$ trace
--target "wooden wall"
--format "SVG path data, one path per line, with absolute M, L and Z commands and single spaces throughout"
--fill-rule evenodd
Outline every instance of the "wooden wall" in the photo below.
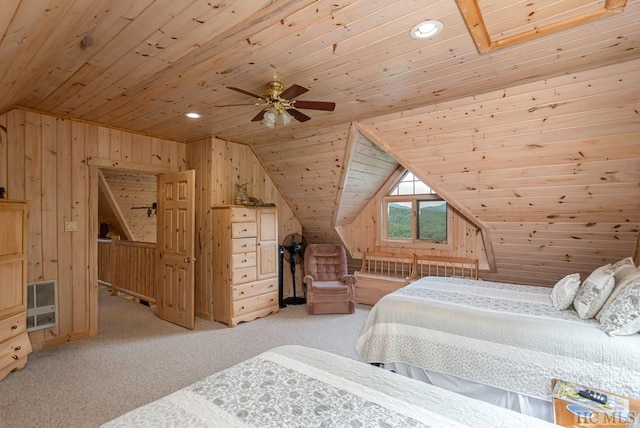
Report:
M 275 183 L 287 199 L 297 218 L 302 220 L 303 234 L 309 243 L 326 243 L 339 242 L 332 225 L 336 206 L 336 197 L 340 184 L 349 134 L 350 124 L 337 127 L 330 127 L 298 139 L 279 142 L 276 149 L 271 145 L 257 145 L 255 151 L 273 178 Z
M 278 241 L 282 242 L 288 233 L 301 233 L 302 228 L 293 212 L 253 151 L 249 146 L 211 138 L 188 143 L 187 154 L 189 169 L 196 169 L 196 198 L 197 202 L 196 215 L 196 257 L 199 262 L 196 265 L 196 313 L 205 318 L 211 318 L 213 307 L 212 285 L 213 277 L 211 262 L 213 258 L 212 223 L 212 206 L 233 205 L 235 200 L 235 184 L 248 183 L 247 189 L 249 195 L 267 202 L 275 203 L 278 209 Z M 287 266 L 283 268 L 284 296 L 292 295 L 291 279 Z M 296 281 L 299 296 L 302 284 L 301 268 L 299 269 Z
M 450 230 L 451 234 L 448 245 L 434 245 L 430 248 L 393 245 L 381 245 L 377 242 L 379 223 L 378 223 L 381 200 L 385 193 L 380 193 L 371 200 L 351 224 L 336 227 L 344 243 L 348 247 L 353 258 L 361 259 L 363 252 L 377 251 L 401 254 L 434 255 L 441 256 L 478 258 L 480 265 L 480 269 L 489 269 L 480 230 L 455 210 L 451 210 L 449 219 L 453 221 Z
M 110 191 L 110 195 L 117 205 L 119 212 L 133 235 L 133 241 L 156 243 L 157 226 L 156 215 L 148 216 L 146 209 L 135 209 L 139 207 L 150 207 L 157 199 L 157 175 L 127 171 L 106 170 L 102 172 Z M 100 192 L 99 205 L 99 220 L 114 225 L 118 224 L 117 218 L 111 214 L 111 208 L 104 199 L 103 192 Z M 122 234 L 119 239 L 127 239 Z
M 584 278 L 596 267 L 633 255 L 637 245 L 640 223 L 640 60 L 629 62 L 508 88 L 502 90 L 363 121 L 364 125 L 386 143 L 392 155 L 436 189 L 443 196 L 473 216 L 474 221 L 489 232 L 497 267 L 494 273 L 481 273 L 481 278 L 551 286 L 564 275 L 578 271 Z
M 34 345 L 52 344 L 88 335 L 92 329 L 97 329 L 97 310 L 90 310 L 93 301 L 97 303 L 97 284 L 89 281 L 90 245 L 96 245 L 97 232 L 94 237 L 89 234 L 91 222 L 97 222 L 97 217 L 92 220 L 90 202 L 97 206 L 97 193 L 92 200 L 90 182 L 91 164 L 114 168 L 125 166 L 143 170 L 158 169 L 176 171 L 186 169 L 186 146 L 180 143 L 108 128 L 92 124 L 16 109 L 0 115 L 0 130 L 0 186 L 7 188 L 7 198 L 27 200 L 29 209 L 28 281 L 58 280 L 58 294 L 59 322 L 55 328 L 35 332 L 30 335 Z M 65 232 L 65 224 L 69 220 L 77 223 L 77 232 Z

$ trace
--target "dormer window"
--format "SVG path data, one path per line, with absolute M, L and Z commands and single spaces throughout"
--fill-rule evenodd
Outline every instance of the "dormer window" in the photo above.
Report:
M 415 245 L 430 244 L 446 244 L 448 241 L 450 217 L 447 202 L 411 172 L 407 171 L 388 195 L 383 198 L 381 229 L 381 240 L 385 244 L 410 244 Z

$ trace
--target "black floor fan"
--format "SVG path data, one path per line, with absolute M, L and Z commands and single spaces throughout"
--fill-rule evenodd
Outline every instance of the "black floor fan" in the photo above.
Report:
M 282 246 L 284 258 L 289 262 L 292 278 L 293 296 L 283 300 L 284 304 L 296 305 L 305 304 L 307 300 L 303 297 L 298 297 L 296 294 L 296 281 L 295 277 L 296 271 L 296 265 L 301 264 L 303 260 L 304 254 L 307 244 L 305 238 L 301 235 L 297 233 L 291 233 L 285 237 Z

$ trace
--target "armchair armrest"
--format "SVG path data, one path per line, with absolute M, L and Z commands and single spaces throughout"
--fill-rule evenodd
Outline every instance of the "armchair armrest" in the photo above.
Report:
M 307 285 L 308 287 L 312 286 L 314 282 L 314 278 L 310 275 L 305 275 L 303 278 L 303 283 Z
M 357 279 L 354 275 L 350 274 L 346 274 L 340 279 L 346 284 L 351 285 L 355 285 Z

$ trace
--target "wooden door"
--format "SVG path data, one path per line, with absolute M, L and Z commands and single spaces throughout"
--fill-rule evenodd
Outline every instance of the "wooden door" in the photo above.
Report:
M 257 217 L 257 225 L 258 229 L 257 234 L 257 266 L 258 270 L 257 275 L 257 279 L 262 279 L 271 278 L 277 275 L 277 251 L 278 246 L 277 237 L 277 212 L 275 208 L 258 208 Z
M 190 170 L 177 173 L 162 174 L 158 176 L 157 237 L 157 276 L 156 281 L 158 285 L 157 316 L 163 319 L 190 329 L 195 328 L 195 315 L 194 306 L 195 284 L 194 275 L 195 265 L 195 170 Z

